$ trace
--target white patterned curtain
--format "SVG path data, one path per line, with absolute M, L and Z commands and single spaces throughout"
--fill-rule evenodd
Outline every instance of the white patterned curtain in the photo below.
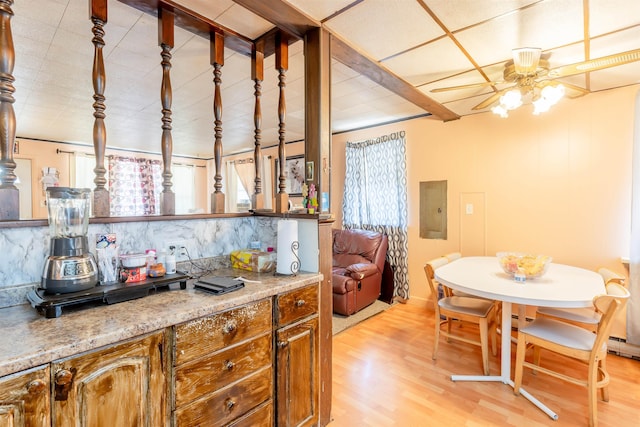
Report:
M 160 161 L 141 158 L 110 156 L 108 164 L 110 201 L 110 216 L 133 216 L 158 214 L 160 210 L 159 201 L 162 188 L 162 165 Z
M 631 295 L 627 305 L 627 342 L 636 345 L 640 345 L 640 94 L 636 95 L 635 112 L 634 139 L 633 147 L 632 165 L 632 205 L 631 228 L 630 269 L 630 279 L 629 288 Z
M 347 229 L 361 229 L 377 231 L 387 235 L 389 242 L 387 258 L 394 272 L 394 295 L 405 299 L 409 298 L 408 267 L 407 198 L 406 151 L 405 132 L 401 131 L 365 141 L 347 143 L 346 152 L 345 192 L 343 200 L 343 226 Z

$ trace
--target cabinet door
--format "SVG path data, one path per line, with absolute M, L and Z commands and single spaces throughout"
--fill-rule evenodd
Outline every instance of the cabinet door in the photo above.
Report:
M 112 347 L 52 363 L 54 387 L 53 416 L 55 426 L 84 426 L 109 427 L 160 426 L 166 424 L 166 409 L 164 339 L 164 333 L 160 332 L 143 338 L 116 345 Z
M 0 380 L 0 427 L 38 427 L 51 425 L 50 412 L 50 398 L 49 394 L 50 384 L 49 380 L 50 372 L 48 365 L 5 377 Z
M 319 403 L 318 350 L 319 341 L 318 334 L 318 316 L 316 315 L 301 322 L 277 331 L 277 374 L 276 378 L 277 388 L 277 412 L 278 426 L 308 426 L 317 425 L 319 417 L 318 401 Z

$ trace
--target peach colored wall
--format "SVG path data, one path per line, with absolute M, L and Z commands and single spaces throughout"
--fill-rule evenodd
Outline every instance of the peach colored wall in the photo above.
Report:
M 331 206 L 336 218 L 335 226 L 340 228 L 342 221 L 341 208 L 344 180 L 346 141 L 357 141 L 402 130 L 406 131 L 407 149 L 409 221 L 409 278 L 411 299 L 424 301 L 428 296 L 423 269 L 424 261 L 460 249 L 461 193 L 481 194 L 485 201 L 486 256 L 507 250 L 549 254 L 557 262 L 593 269 L 606 266 L 621 274 L 629 274 L 619 259 L 629 254 L 631 190 L 631 166 L 634 100 L 640 86 L 635 86 L 593 94 L 580 98 L 563 100 L 545 115 L 533 116 L 531 106 L 523 106 L 504 120 L 490 113 L 482 113 L 445 123 L 427 117 L 333 136 L 332 145 Z M 448 240 L 428 240 L 419 238 L 419 182 L 433 180 L 448 180 Z

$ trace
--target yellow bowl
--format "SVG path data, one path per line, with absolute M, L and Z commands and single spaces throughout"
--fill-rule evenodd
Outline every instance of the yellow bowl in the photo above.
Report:
M 534 279 L 540 277 L 545 274 L 548 269 L 549 265 L 552 261 L 552 257 L 545 255 L 536 255 L 514 252 L 498 252 L 496 255 L 503 270 L 508 274 L 512 276 L 519 272 L 523 273 L 527 279 Z

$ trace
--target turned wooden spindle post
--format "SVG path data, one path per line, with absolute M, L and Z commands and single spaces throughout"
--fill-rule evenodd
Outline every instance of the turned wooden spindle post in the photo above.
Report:
M 13 0 L 0 0 L 0 220 L 19 220 L 19 191 L 15 185 L 16 177 L 15 172 L 16 164 L 13 157 L 16 129 L 16 119 L 13 104 L 15 100 L 13 96 L 15 89 L 13 85 L 14 80 L 13 73 L 15 58 L 15 53 L 11 28 L 12 8 Z
M 261 171 L 262 167 L 261 136 L 261 124 L 262 120 L 261 103 L 261 84 L 264 78 L 264 42 L 261 41 L 253 45 L 252 52 L 252 79 L 255 82 L 254 87 L 255 104 L 254 115 L 254 139 L 255 143 L 254 154 L 255 180 L 255 190 L 253 196 L 253 209 L 263 209 L 265 204 L 262 189 Z
M 214 68 L 214 109 L 215 127 L 214 158 L 215 166 L 214 187 L 215 191 L 211 195 L 211 213 L 224 213 L 225 209 L 225 197 L 221 190 L 222 186 L 221 164 L 222 160 L 222 112 L 221 89 L 221 69 L 224 64 L 224 34 L 218 30 L 212 30 L 210 34 L 210 61 Z
M 161 147 L 163 163 L 163 190 L 160 196 L 160 207 L 162 215 L 175 215 L 175 194 L 172 190 L 172 174 L 171 167 L 173 146 L 172 137 L 172 121 L 171 117 L 172 113 L 171 107 L 172 103 L 172 89 L 170 76 L 171 64 L 171 50 L 174 46 L 174 13 L 160 7 L 158 17 L 158 42 L 162 49 L 161 54 L 162 59 L 161 64 L 163 71 L 161 89 L 162 115 L 162 128 Z
M 96 186 L 93 195 L 93 214 L 97 217 L 110 217 L 110 200 L 109 191 L 105 186 L 107 182 L 105 175 L 107 171 L 105 167 L 106 130 L 104 121 L 105 117 L 105 97 L 106 77 L 103 54 L 103 48 L 105 44 L 103 37 L 105 33 L 103 28 L 107 21 L 107 0 L 90 0 L 90 15 L 93 26 L 92 30 L 94 49 L 94 56 L 92 76 L 94 92 L 93 99 L 94 116 L 93 137 L 94 150 L 96 161 L 94 182 Z
M 286 178 L 284 173 L 285 159 L 285 120 L 286 114 L 285 91 L 285 74 L 288 69 L 288 42 L 287 37 L 283 32 L 278 32 L 276 36 L 275 47 L 275 67 L 278 72 L 279 99 L 278 106 L 279 130 L 278 129 L 279 137 L 278 153 L 279 163 L 279 191 L 276 195 L 276 213 L 282 213 L 288 211 L 289 196 L 286 192 Z

